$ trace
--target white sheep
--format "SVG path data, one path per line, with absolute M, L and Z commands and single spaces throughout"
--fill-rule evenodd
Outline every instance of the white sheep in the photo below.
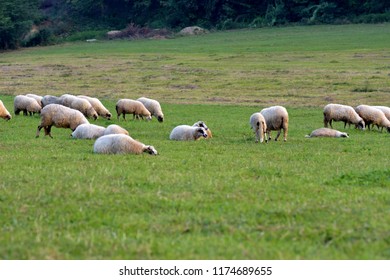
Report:
M 42 107 L 44 107 L 50 104 L 61 104 L 61 102 L 60 97 L 50 95 L 47 95 L 43 96 L 43 97 L 41 101 L 42 105 Z
M 122 134 L 129 135 L 128 131 L 120 126 L 115 124 L 111 124 L 105 129 L 103 134 L 105 135 L 114 134 Z
M 42 102 L 43 97 L 35 94 L 29 93 L 30 94 L 26 94 L 25 96 L 30 97 L 35 99 L 41 107 L 43 107 Z
M 51 128 L 54 124 L 54 126 L 60 128 L 70 128 L 73 132 L 79 125 L 89 123 L 85 117 L 80 111 L 73 109 L 67 107 L 59 104 L 49 104 L 44 107 L 41 111 L 41 120 L 40 124 L 37 129 L 36 137 L 40 137 L 39 136 L 40 131 L 43 127 L 45 131 L 45 135 L 49 135 L 52 139 L 51 132 Z
M 71 94 L 64 94 L 59 97 L 59 98 L 60 103 L 58 104 L 64 105 L 62 106 L 70 107 L 71 103 L 76 99 L 76 96 Z
M 278 133 L 275 139 L 275 141 L 277 141 L 281 133 L 282 128 L 283 129 L 284 135 L 284 141 L 287 141 L 288 128 L 289 118 L 287 110 L 284 107 L 280 106 L 274 106 L 266 108 L 260 111 L 266 122 L 268 138 L 269 141 L 271 138 L 271 131 L 278 131 Z
M 349 134 L 344 132 L 340 132 L 340 131 L 328 128 L 320 128 L 313 131 L 308 135 L 304 136 L 307 138 L 316 137 L 333 137 L 338 138 L 342 137 L 349 138 Z
M 92 106 L 98 114 L 100 116 L 109 120 L 111 119 L 112 115 L 109 111 L 102 103 L 98 98 L 81 95 L 77 97 L 85 99 L 88 101 L 89 101 Z
M 378 109 L 382 111 L 385 115 L 388 120 L 390 120 L 390 107 L 384 106 L 373 106 L 373 107 Z M 378 128 L 379 130 L 379 126 L 377 126 Z M 382 129 L 383 131 L 383 126 Z
M 31 115 L 34 113 L 40 113 L 40 112 L 42 108 L 34 98 L 25 96 L 23 95 L 16 95 L 14 99 L 14 111 L 15 115 L 19 115 L 20 111 L 23 111 L 23 114 L 26 115 L 30 114 Z
M 364 121 L 356 112 L 351 106 L 338 104 L 329 104 L 324 107 L 323 113 L 324 119 L 324 126 L 327 127 L 329 122 L 331 128 L 333 128 L 332 123 L 333 119 L 335 121 L 343 121 L 344 123 L 344 129 L 346 126 L 346 124 L 355 124 L 355 126 L 359 128 L 364 130 L 365 126 L 365 122 Z
M 128 99 L 120 99 L 116 104 L 117 119 L 119 120 L 121 114 L 123 114 L 123 119 L 126 120 L 125 118 L 125 114 L 133 114 L 133 119 L 141 117 L 141 118 L 146 117 L 147 120 L 151 120 L 151 114 L 141 102 L 136 100 Z
M 104 154 L 138 154 L 147 153 L 151 155 L 156 155 L 158 154 L 156 150 L 153 146 L 146 145 L 134 139 L 127 135 L 121 134 L 112 134 L 108 135 L 105 135 L 99 138 L 95 141 L 93 149 L 95 153 Z
M 186 125 L 179 125 L 172 130 L 169 137 L 172 140 L 180 140 L 182 141 L 197 140 L 201 137 L 207 138 L 207 134 L 206 130 L 202 127 L 197 127 Z
M 105 127 L 87 123 L 77 126 L 77 128 L 71 134 L 73 138 L 80 139 L 96 139 L 104 135 L 105 130 L 106 128 Z
M 160 103 L 156 100 L 144 97 L 140 97 L 142 98 L 138 98 L 137 101 L 140 101 L 146 108 L 151 114 L 151 115 L 156 117 L 160 123 L 164 121 L 164 115 L 162 111 Z
M 9 112 L 6 108 L 1 100 L 0 101 L 0 117 L 8 121 L 9 120 L 12 118 L 11 114 Z
M 373 106 L 364 105 L 360 105 L 355 108 L 355 110 L 360 117 L 362 117 L 368 128 L 369 130 L 371 124 L 376 125 L 377 125 L 378 129 L 381 126 L 383 131 L 383 127 L 387 128 L 387 130 L 390 134 L 390 122 L 386 117 L 384 113 L 379 109 L 373 107 Z
M 212 133 L 210 129 L 205 123 L 206 122 L 200 121 L 199 121 L 195 123 L 194 122 L 193 127 L 203 127 L 206 131 L 207 135 L 206 139 L 212 138 Z M 203 138 L 198 138 L 201 139 Z
M 252 129 L 255 134 L 255 141 L 256 143 L 260 141 L 260 143 L 263 143 L 265 136 L 265 141 L 268 142 L 267 131 L 267 125 L 265 120 L 262 114 L 260 113 L 253 113 L 250 118 L 249 122 Z
M 85 99 L 69 94 L 65 94 L 60 97 L 60 104 L 67 107 L 78 110 L 82 113 L 88 118 L 93 118 L 95 121 L 98 117 L 97 113 L 89 101 Z

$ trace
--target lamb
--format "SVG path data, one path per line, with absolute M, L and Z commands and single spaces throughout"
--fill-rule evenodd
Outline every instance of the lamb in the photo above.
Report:
M 324 127 L 328 127 L 328 123 L 329 123 L 331 128 L 333 128 L 332 123 L 333 119 L 335 121 L 343 121 L 344 123 L 344 127 L 345 129 L 347 122 L 350 126 L 351 123 L 356 125 L 355 126 L 357 127 L 363 130 L 364 130 L 365 126 L 365 122 L 364 121 L 356 112 L 351 106 L 344 105 L 338 104 L 329 104 L 324 107 L 323 113 L 324 117 Z
M 129 135 L 128 131 L 118 125 L 114 124 L 111 124 L 105 129 L 103 135 L 116 134 L 122 134 Z
M 265 120 L 262 114 L 260 113 L 255 113 L 251 115 L 250 120 L 249 122 L 256 136 L 255 137 L 255 141 L 256 143 L 260 141 L 260 143 L 263 143 L 264 139 L 264 137 L 266 137 L 265 139 L 266 143 L 268 142 L 268 138 L 266 134 L 267 132 L 267 125 Z
M 91 97 L 82 95 L 79 96 L 79 98 L 81 98 L 85 99 L 90 102 L 90 103 L 97 113 L 100 116 L 109 120 L 111 119 L 112 115 L 109 111 L 101 102 L 98 98 Z
M 212 133 L 208 126 L 202 121 L 197 121 L 199 122 L 194 123 L 193 127 L 203 127 L 206 131 L 207 135 L 206 139 L 212 138 Z M 199 139 L 201 139 L 200 137 Z
M 164 121 L 164 115 L 161 108 L 160 104 L 157 100 L 151 99 L 145 97 L 142 97 L 137 99 L 137 101 L 140 101 L 145 106 L 148 111 L 150 111 L 151 115 L 156 117 L 160 123 Z
M 104 133 L 106 129 L 105 127 L 87 123 L 77 126 L 77 128 L 71 134 L 73 138 L 80 139 L 96 139 L 104 135 Z
M 50 95 L 47 95 L 43 96 L 43 97 L 41 101 L 42 105 L 42 107 L 44 107 L 50 104 L 61 104 L 61 102 L 60 97 Z
M 171 140 L 188 141 L 193 140 L 197 140 L 201 137 L 207 138 L 207 134 L 206 130 L 202 127 L 197 127 L 186 125 L 180 125 L 176 127 L 171 131 L 170 138 Z
M 45 135 L 49 135 L 52 139 L 51 132 L 51 128 L 54 124 L 54 126 L 60 128 L 70 128 L 73 132 L 80 124 L 88 124 L 88 121 L 80 111 L 66 107 L 62 105 L 56 104 L 50 104 L 46 106 L 41 110 L 41 121 L 39 126 L 37 130 L 36 137 L 40 137 L 39 136 L 40 131 L 43 127 L 45 131 Z
M 275 141 L 277 141 L 281 133 L 281 129 L 283 129 L 284 135 L 284 141 L 287 141 L 288 127 L 289 118 L 288 115 L 287 109 L 281 106 L 273 106 L 271 107 L 265 108 L 262 110 L 260 112 L 264 118 L 265 119 L 267 128 L 266 131 L 268 135 L 268 140 L 272 139 L 271 138 L 271 131 L 273 130 L 278 131 L 278 133 L 275 139 Z
M 30 94 L 26 94 L 25 96 L 30 97 L 35 99 L 41 107 L 43 107 L 42 102 L 42 98 L 44 97 L 35 94 L 29 93 Z
M 390 122 L 386 117 L 384 113 L 379 109 L 366 105 L 360 105 L 355 108 L 355 110 L 360 117 L 362 117 L 369 129 L 371 124 L 376 125 L 379 127 L 382 127 L 382 131 L 385 126 L 390 134 Z
M 342 137 L 349 138 L 349 134 L 344 132 L 340 132 L 340 131 L 328 128 L 320 128 L 311 132 L 310 135 L 306 135 L 305 137 L 307 138 L 316 137 L 333 137 L 338 138 Z
M 40 113 L 40 112 L 42 108 L 34 98 L 29 97 L 22 95 L 17 95 L 14 99 L 14 111 L 15 115 L 19 115 L 20 111 L 23 111 L 24 116 L 25 115 L 29 115 L 27 114 L 33 115 L 33 113 Z
M 93 149 L 94 149 L 94 153 L 103 154 L 138 154 L 147 153 L 151 155 L 156 155 L 158 154 L 156 150 L 153 146 L 146 145 L 134 139 L 127 135 L 121 134 L 112 134 L 110 135 L 105 135 L 99 138 L 95 141 Z
M 8 121 L 9 120 L 13 117 L 11 115 L 8 111 L 1 100 L 0 101 L 0 117 Z
M 141 118 L 146 117 L 147 120 L 151 120 L 151 114 L 141 102 L 139 101 L 134 100 L 130 99 L 121 99 L 117 102 L 116 106 L 117 118 L 119 120 L 121 114 L 123 114 L 123 119 L 126 120 L 125 118 L 125 114 L 133 114 L 133 119 L 138 118 L 141 116 Z

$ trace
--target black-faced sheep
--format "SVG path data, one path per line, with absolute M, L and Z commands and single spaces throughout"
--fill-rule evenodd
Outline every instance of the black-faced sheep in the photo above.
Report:
M 363 129 L 365 128 L 365 123 L 364 121 L 356 112 L 351 106 L 338 104 L 329 104 L 324 107 L 323 113 L 324 117 L 324 126 L 327 127 L 329 122 L 331 128 L 333 128 L 332 123 L 333 119 L 335 121 L 343 121 L 344 123 L 344 129 L 346 126 L 346 124 L 355 124 L 358 128 Z
M 320 128 L 313 131 L 308 135 L 304 136 L 307 138 L 318 137 L 330 137 L 339 138 L 343 137 L 345 138 L 349 138 L 349 137 L 348 133 L 337 131 L 339 130 L 336 130 L 328 128 Z
M 266 122 L 267 127 L 268 139 L 269 141 L 271 138 L 271 131 L 278 131 L 278 133 L 275 139 L 275 141 L 277 141 L 281 133 L 282 128 L 283 129 L 284 135 L 284 141 L 287 141 L 288 128 L 289 118 L 287 110 L 284 107 L 280 106 L 273 106 L 271 107 L 265 108 L 259 112 L 263 115 L 263 116 Z
M 123 114 L 123 119 L 126 120 L 125 118 L 125 114 L 133 114 L 133 119 L 141 117 L 141 118 L 146 117 L 147 120 L 151 120 L 151 114 L 141 102 L 139 101 L 134 100 L 130 99 L 120 99 L 116 104 L 117 119 L 119 120 L 121 114 Z
M 43 127 L 45 131 L 45 135 L 49 135 L 52 139 L 51 132 L 51 128 L 54 124 L 54 126 L 60 128 L 69 128 L 73 131 L 81 124 L 89 123 L 85 117 L 80 111 L 73 109 L 57 104 L 50 104 L 46 106 L 41 110 L 41 120 L 40 124 L 37 129 L 36 137 L 40 137 L 39 136 L 40 131 Z
M 147 153 L 151 155 L 156 155 L 158 154 L 156 150 L 153 146 L 146 145 L 134 139 L 127 135 L 121 134 L 112 134 L 108 135 L 104 135 L 96 140 L 93 148 L 95 153 L 104 154 L 138 154 Z
M 25 96 L 23 95 L 17 95 L 14 99 L 14 111 L 15 115 L 19 115 L 20 111 L 23 111 L 24 116 L 25 115 L 33 115 L 33 113 L 40 113 L 40 112 L 42 108 L 34 98 Z
M 355 110 L 360 117 L 362 117 L 368 128 L 370 129 L 370 125 L 377 125 L 379 129 L 379 127 L 383 127 L 387 128 L 387 130 L 390 134 L 390 122 L 386 117 L 384 113 L 379 109 L 373 107 L 373 106 L 364 105 L 360 105 L 355 108 Z
M 138 98 L 137 101 L 140 101 L 146 108 L 151 114 L 151 115 L 156 117 L 160 123 L 164 121 L 164 115 L 162 111 L 160 103 L 156 100 L 144 97 L 140 97 L 142 98 Z
M 72 137 L 78 139 L 96 139 L 104 135 L 105 127 L 92 124 L 81 124 L 71 133 Z
M 90 103 L 97 113 L 100 116 L 109 120 L 111 119 L 112 115 L 109 111 L 102 103 L 98 98 L 90 97 L 88 96 L 80 95 L 79 98 L 81 98 L 85 99 L 90 102 Z
M 265 120 L 262 114 L 260 113 L 255 113 L 251 115 L 249 122 L 252 129 L 255 134 L 255 141 L 256 143 L 260 141 L 260 143 L 263 143 L 265 137 L 266 141 L 267 142 L 268 142 L 267 135 L 266 136 L 267 130 L 267 125 Z
M 104 131 L 104 135 L 115 134 L 122 134 L 129 135 L 128 131 L 120 126 L 115 124 L 110 124 Z
M 8 121 L 9 120 L 13 117 L 11 115 L 8 111 L 1 100 L 0 101 L 0 117 Z
M 206 131 L 207 135 L 206 139 L 212 138 L 212 133 L 210 129 L 205 123 L 206 122 L 200 121 L 199 121 L 195 123 L 194 122 L 193 127 L 203 127 Z M 197 139 L 201 139 L 203 138 L 199 138 Z
M 187 125 L 179 125 L 172 130 L 169 137 L 171 140 L 188 141 L 193 140 L 197 140 L 201 137 L 207 138 L 207 134 L 206 130 L 202 127 L 195 127 Z

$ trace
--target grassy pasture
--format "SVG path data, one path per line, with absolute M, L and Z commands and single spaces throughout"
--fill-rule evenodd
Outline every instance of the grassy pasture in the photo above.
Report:
M 59 46 L 29 49 L 0 54 L 0 98 L 11 112 L 14 95 L 30 92 L 58 95 L 68 92 L 98 96 L 113 113 L 116 100 L 123 97 L 136 98 L 143 95 L 161 100 L 166 119 L 165 123 L 97 119 L 95 124 L 105 125 L 118 123 L 128 129 L 133 137 L 156 147 L 160 156 L 105 156 L 92 154 L 93 142 L 70 139 L 70 130 L 52 128 L 53 139 L 34 136 L 40 117 L 13 116 L 10 122 L 0 121 L 0 220 L 1 224 L 0 258 L 5 259 L 390 259 L 390 158 L 389 134 L 375 131 L 363 131 L 347 128 L 350 139 L 307 139 L 303 136 L 322 125 L 322 107 L 329 102 L 338 102 L 354 106 L 361 103 L 390 105 L 390 25 L 318 26 L 280 28 L 214 33 L 194 38 L 177 38 L 172 40 L 118 41 L 67 44 Z M 289 141 L 256 144 L 249 126 L 249 115 L 273 103 L 286 106 L 290 115 Z M 203 119 L 212 129 L 214 137 L 210 140 L 187 143 L 168 141 L 168 135 L 173 127 L 183 123 L 190 124 Z M 342 123 L 336 123 L 335 128 L 343 130 Z

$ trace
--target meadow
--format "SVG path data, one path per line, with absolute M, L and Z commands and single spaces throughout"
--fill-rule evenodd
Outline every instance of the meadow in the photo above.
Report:
M 331 102 L 351 105 L 374 104 L 390 106 L 390 24 L 372 25 L 317 26 L 270 28 L 209 33 L 199 37 L 182 37 L 166 40 L 114 41 L 83 42 L 0 53 L 0 98 L 12 113 L 14 95 L 28 93 L 60 95 L 64 93 L 84 94 L 99 97 L 115 117 L 110 120 L 99 119 L 93 123 L 105 126 L 115 122 L 126 128 L 133 137 L 156 148 L 160 155 L 97 155 L 92 152 L 93 140 L 75 140 L 70 137 L 71 130 L 52 128 L 53 140 L 43 135 L 35 139 L 39 116 L 15 116 L 8 122 L 0 119 L 0 259 L 390 259 L 390 134 L 376 130 L 362 131 L 335 122 L 334 128 L 350 133 L 349 139 L 308 139 L 303 136 L 323 125 L 322 107 Z M 269 105 L 285 105 L 290 117 L 288 140 L 258 144 L 249 126 L 249 115 Z M 115 104 L 119 98 L 135 98 L 146 96 L 160 100 L 165 116 L 164 123 L 116 119 Z M 213 138 L 206 141 L 176 142 L 168 140 L 169 132 L 178 124 L 191 124 L 202 119 L 212 130 Z

